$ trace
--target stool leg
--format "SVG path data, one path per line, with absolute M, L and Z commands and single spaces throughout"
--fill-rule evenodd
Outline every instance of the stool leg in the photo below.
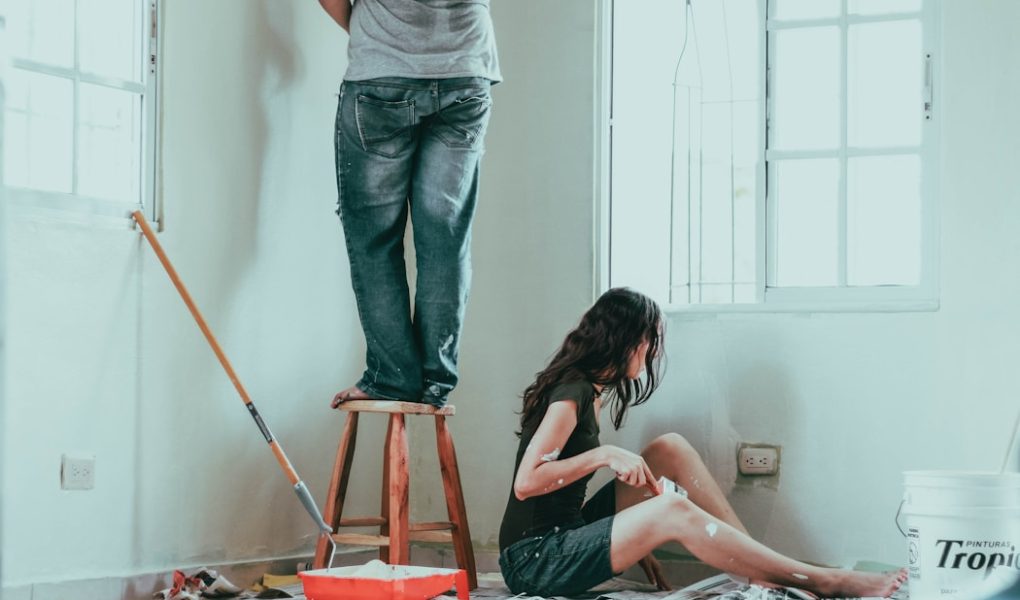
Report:
M 340 522 L 352 464 L 357 434 L 358 413 L 349 412 L 345 424 L 337 452 L 332 475 L 328 490 L 324 513 L 325 521 L 336 531 Z M 317 545 L 313 564 L 313 568 L 318 569 L 326 568 L 329 562 L 331 547 L 327 542 L 324 536 L 320 536 Z
M 383 471 L 382 475 L 381 496 L 381 516 L 386 522 L 380 526 L 380 536 L 389 536 L 389 520 L 390 492 L 389 488 L 390 468 L 390 443 L 393 433 L 393 421 L 392 417 L 388 419 L 387 431 L 384 440 L 382 467 Z M 390 560 L 389 546 L 379 546 L 379 559 L 388 564 Z
M 454 548 L 458 567 L 467 571 L 469 590 L 477 589 L 477 575 L 471 539 L 453 440 L 446 423 L 445 416 L 436 416 L 437 446 L 449 517 L 454 526 L 453 537 Z
M 409 522 L 409 497 L 408 444 L 404 414 L 391 414 L 392 431 L 388 441 L 389 449 L 388 465 L 389 485 L 389 505 L 388 509 L 389 535 L 389 564 L 409 564 L 409 539 L 408 534 Z

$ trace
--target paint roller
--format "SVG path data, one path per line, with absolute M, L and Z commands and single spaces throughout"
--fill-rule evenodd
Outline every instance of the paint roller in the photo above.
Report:
M 131 216 L 137 223 L 146 239 L 155 252 L 159 260 L 227 374 L 288 479 L 301 503 L 320 531 L 321 535 L 325 535 L 332 548 L 329 566 L 330 568 L 336 551 L 336 545 L 332 537 L 333 530 L 325 521 L 305 484 L 296 471 L 278 442 L 271 433 L 212 332 L 169 260 L 148 222 L 140 211 L 134 211 Z

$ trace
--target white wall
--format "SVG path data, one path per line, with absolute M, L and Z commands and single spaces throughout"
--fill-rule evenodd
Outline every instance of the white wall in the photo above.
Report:
M 1020 42 L 1013 33 L 1020 18 L 1020 4 L 1006 0 L 946 1 L 943 5 L 943 28 L 941 310 L 933 313 L 896 314 L 736 315 L 715 318 L 672 316 L 668 324 L 669 373 L 656 400 L 634 412 L 621 439 L 636 445 L 669 428 L 682 432 L 702 451 L 752 533 L 767 544 L 799 557 L 843 565 L 865 558 L 904 564 L 904 542 L 893 521 L 902 492 L 901 471 L 912 469 L 998 469 L 1006 451 L 1020 396 L 1015 363 L 1020 353 L 1020 322 L 1015 315 L 1020 283 L 1015 267 L 1020 254 L 1020 193 L 1011 180 L 1020 159 L 1020 120 L 1014 107 L 1020 84 L 1013 58 L 1020 56 Z M 736 482 L 735 449 L 739 440 L 782 444 L 782 471 L 777 483 Z
M 945 4 L 942 308 L 938 313 L 886 315 L 753 315 L 669 321 L 670 372 L 657 399 L 633 413 L 619 440 L 635 446 L 670 428 L 689 436 L 726 486 L 734 479 L 731 452 L 737 439 L 771 441 L 785 446 L 779 489 L 737 485 L 730 494 L 754 534 L 783 551 L 832 562 L 866 558 L 900 561 L 900 542 L 892 524 L 903 468 L 997 467 L 1016 403 L 1012 363 L 1020 336 L 1010 310 L 1019 285 L 999 267 L 1017 254 L 1018 199 L 1006 176 L 1018 161 L 1018 122 L 1009 105 L 1020 89 L 1005 60 L 1020 50 L 1010 31 L 1020 7 L 1006 0 Z M 155 571 L 204 563 L 276 557 L 307 550 L 314 532 L 227 381 L 147 247 L 132 231 L 49 219 L 18 209 L 9 227 L 9 378 L 5 399 L 2 561 L 5 585 Z M 354 380 L 361 370 L 362 345 L 336 216 L 331 144 L 336 85 L 344 68 L 344 38 L 313 3 L 191 0 L 166 4 L 164 183 L 168 229 L 160 237 L 266 419 L 319 499 L 323 495 L 342 417 L 324 408 L 333 392 Z M 462 378 L 454 427 L 473 532 L 479 548 L 494 544 L 512 470 L 518 395 L 590 301 L 592 284 L 595 2 L 517 0 L 493 5 L 506 82 L 497 86 L 474 243 L 475 278 L 462 352 Z M 412 499 L 417 515 L 442 513 L 431 448 L 430 423 L 414 423 L 413 465 L 418 469 Z M 378 424 L 370 424 L 361 437 L 350 511 L 368 514 L 378 500 Z M 89 452 L 97 455 L 97 486 L 91 493 L 59 491 L 60 453 Z
M 3 400 L 6 396 L 6 370 L 7 338 L 6 315 L 7 273 L 6 250 L 4 240 L 8 240 L 6 214 L 6 202 L 5 187 L 3 183 L 3 174 L 0 172 L 0 431 L 4 431 L 4 404 Z M 6 99 L 5 80 L 8 61 L 6 49 L 6 25 L 4 15 L 0 13 L 0 163 L 4 155 L 4 111 Z M 0 540 L 3 540 L 3 494 L 0 493 Z M 3 447 L 0 443 L 0 483 L 3 479 Z M 2 581 L 2 564 L 0 564 L 0 581 Z M 4 488 L 0 484 L 0 491 Z
M 147 572 L 204 563 L 280 556 L 305 548 L 314 532 L 255 427 L 150 250 L 136 233 L 124 228 L 57 220 L 20 208 L 10 215 L 10 345 L 4 478 L 3 566 L 5 585 Z M 165 2 L 163 174 L 167 230 L 159 237 L 266 419 L 318 497 L 322 497 L 341 416 L 326 408 L 333 392 L 360 374 L 362 346 L 335 206 L 332 135 L 336 88 L 345 65 L 344 36 L 315 3 L 212 2 Z M 59 490 L 60 456 L 63 451 L 96 454 L 96 488 L 86 493 Z
M 204 564 L 278 557 L 309 551 L 315 532 L 200 334 L 144 241 L 126 228 L 77 222 L 17 209 L 10 230 L 10 379 L 5 401 L 2 562 L 5 588 L 40 582 L 129 575 Z M 343 416 L 326 408 L 333 392 L 355 381 L 363 365 L 363 348 L 338 220 L 335 214 L 332 133 L 336 88 L 345 67 L 345 37 L 315 3 L 191 0 L 165 3 L 163 183 L 167 229 L 159 237 L 256 403 L 317 498 L 323 498 Z M 513 466 L 516 397 L 592 297 L 593 98 L 594 14 L 588 1 L 517 0 L 493 6 L 506 82 L 497 86 L 475 232 L 475 280 L 462 351 L 463 383 L 454 398 L 460 413 L 451 423 L 457 442 L 473 532 L 480 548 L 494 543 Z M 430 423 L 413 423 L 414 514 L 442 519 L 443 505 Z M 377 511 L 381 420 L 364 419 L 349 503 L 351 515 Z M 62 452 L 96 454 L 96 488 L 86 493 L 59 490 L 59 467 Z

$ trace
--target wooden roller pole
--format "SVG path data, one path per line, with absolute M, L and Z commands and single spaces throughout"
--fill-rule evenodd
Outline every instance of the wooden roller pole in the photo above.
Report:
M 259 413 L 228 359 L 167 256 L 150 225 L 140 211 L 134 211 L 132 216 L 139 226 L 145 238 L 153 249 L 181 297 L 234 386 L 298 496 L 303 505 L 318 527 L 325 534 L 332 534 L 332 529 L 327 525 L 305 486 L 280 445 L 275 439 Z

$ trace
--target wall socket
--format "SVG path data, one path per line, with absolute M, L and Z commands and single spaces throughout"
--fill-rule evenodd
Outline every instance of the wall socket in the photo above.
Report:
M 73 456 L 65 454 L 62 455 L 61 472 L 61 489 L 68 490 L 90 490 L 94 488 L 95 470 L 95 456 Z
M 739 472 L 744 475 L 777 475 L 779 470 L 780 447 L 774 445 L 745 443 L 738 446 L 737 458 Z

